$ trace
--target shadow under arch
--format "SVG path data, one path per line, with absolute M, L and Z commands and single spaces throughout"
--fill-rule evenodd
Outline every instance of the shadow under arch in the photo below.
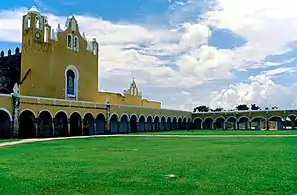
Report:
M 173 117 L 172 122 L 172 130 L 176 130 L 177 128 L 177 117 Z
M 0 110 L 0 138 L 9 138 L 13 137 L 12 129 L 11 127 L 12 123 L 12 119 L 11 115 L 8 111 L 1 109 Z
M 225 123 L 225 129 L 231 129 L 236 130 L 237 128 L 237 122 L 238 120 L 236 116 L 230 116 L 226 118 Z
M 281 116 L 280 116 L 274 115 L 276 116 L 272 116 L 268 118 L 267 123 L 267 130 L 283 130 L 284 128 L 284 118 Z
M 87 113 L 84 115 L 83 122 L 83 135 L 94 135 L 95 133 L 95 131 L 94 126 L 95 128 L 94 122 L 94 118 L 92 113 Z
M 128 131 L 129 120 L 129 116 L 126 114 L 122 114 L 120 120 L 119 124 L 119 128 L 118 132 L 121 133 L 127 133 Z
M 214 119 L 211 117 L 206 117 L 205 119 L 204 117 L 203 124 L 203 129 L 213 129 L 213 127 Z
M 163 115 L 161 118 L 160 127 L 161 132 L 162 131 L 166 130 L 166 117 Z
M 255 130 L 259 130 L 263 129 L 266 130 L 267 128 L 267 118 L 266 118 L 262 116 L 257 116 L 250 119 L 250 121 L 251 127 L 249 128 Z
M 160 125 L 160 118 L 157 114 L 154 118 L 154 125 L 153 130 L 155 131 L 159 131 Z
M 54 132 L 52 120 L 52 115 L 49 111 L 45 110 L 43 111 L 41 111 L 38 117 L 38 124 L 37 137 L 42 138 L 47 138 L 52 137 L 54 136 Z
M 202 129 L 203 127 L 202 128 L 203 122 L 203 121 L 200 117 L 196 117 L 195 119 L 194 117 L 193 124 L 193 129 Z
M 226 121 L 225 123 L 226 120 L 225 117 L 221 116 L 216 117 L 213 121 L 213 129 L 223 129 L 227 128 L 225 126 Z
M 104 115 L 103 113 L 99 113 L 96 117 L 95 122 L 96 125 L 95 132 L 96 135 L 103 134 L 104 134 L 106 130 L 105 123 L 106 125 L 106 120 Z
M 153 117 L 150 115 L 148 115 L 146 121 L 146 131 L 152 131 L 153 129 Z
M 130 117 L 129 123 L 130 127 L 129 129 L 128 127 L 128 131 L 130 128 L 130 132 L 135 133 L 133 132 L 138 132 L 139 128 L 138 127 L 138 120 L 139 120 L 136 114 L 132 114 Z
M 56 113 L 54 119 L 54 136 L 57 137 L 64 137 L 69 136 L 70 132 L 68 132 L 68 119 L 67 115 L 64 111 L 60 111 Z
M 118 124 L 120 119 L 118 114 L 114 113 L 110 116 L 109 122 L 110 122 L 109 126 L 110 124 L 110 133 L 117 133 L 119 129 Z
M 139 120 L 138 118 L 139 127 L 139 131 L 142 132 L 146 131 L 146 121 L 145 123 L 146 120 L 144 115 L 140 115 Z
M 244 129 L 242 130 L 246 130 L 250 129 L 250 126 L 249 121 L 250 121 L 249 117 L 245 116 L 242 116 L 238 118 L 238 129 L 240 130 Z
M 172 130 L 172 121 L 171 117 L 168 117 L 166 121 L 166 130 L 170 130 L 168 131 Z
M 77 112 L 73 112 L 70 116 L 69 122 L 70 124 L 70 135 L 73 136 L 81 136 L 83 133 L 82 124 L 82 120 L 81 115 Z
M 35 116 L 33 112 L 29 110 L 25 110 L 21 112 L 19 119 L 19 137 L 22 138 L 26 139 L 27 138 L 32 138 L 36 137 L 36 133 L 37 129 L 35 125 L 35 120 L 36 120 Z

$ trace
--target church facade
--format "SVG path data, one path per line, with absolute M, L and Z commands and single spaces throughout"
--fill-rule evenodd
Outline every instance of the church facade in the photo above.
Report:
M 17 48 L 13 55 L 10 49 L 6 57 L 1 51 L 0 62 L 0 74 L 1 78 L 0 87 L 0 137 L 20 137 L 24 138 L 41 137 L 74 136 L 113 133 L 126 133 L 140 131 L 151 131 L 185 129 L 190 128 L 193 113 L 185 111 L 162 109 L 160 102 L 152 101 L 143 98 L 134 80 L 134 78 L 129 88 L 122 93 L 98 92 L 98 70 L 100 65 L 99 45 L 96 39 L 88 41 L 84 34 L 80 34 L 78 22 L 73 16 L 68 18 L 63 29 L 60 24 L 55 30 L 51 27 L 46 16 L 43 15 L 33 6 L 22 19 L 22 46 L 21 51 Z

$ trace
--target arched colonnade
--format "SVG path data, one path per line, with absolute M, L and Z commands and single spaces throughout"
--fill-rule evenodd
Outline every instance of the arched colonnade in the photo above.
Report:
M 209 117 L 203 118 L 197 117 L 193 119 L 193 129 L 221 129 L 248 130 L 252 129 L 257 130 L 271 130 L 296 129 L 296 122 L 297 116 L 295 115 L 289 115 L 285 117 L 279 116 L 264 117 L 262 116 L 251 117 L 243 116 L 238 118 L 234 116 L 225 117 L 221 116 L 215 118 Z
M 107 134 L 139 132 L 152 131 L 161 131 L 182 130 L 189 129 L 191 125 L 191 118 L 179 117 L 153 116 L 148 116 L 132 114 L 130 116 L 127 114 L 118 115 L 117 113 L 112 113 L 108 119 L 107 119 L 103 113 L 100 113 L 95 116 L 91 113 L 87 113 L 83 116 L 78 112 L 74 112 L 69 115 L 63 111 L 59 111 L 53 115 L 50 111 L 46 110 L 41 111 L 38 115 L 30 110 L 23 110 L 19 116 L 19 133 L 18 137 L 25 138 L 41 138 L 54 137 L 77 136 L 82 136 Z M 7 138 L 12 137 L 12 115 L 7 111 L 0 110 L 0 138 Z M 110 128 L 107 128 L 108 124 Z

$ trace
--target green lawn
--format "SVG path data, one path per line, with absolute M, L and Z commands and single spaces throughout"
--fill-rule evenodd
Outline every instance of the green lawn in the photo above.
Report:
M 166 131 L 150 132 L 146 132 L 134 133 L 137 134 L 160 134 L 179 135 L 293 135 L 297 135 L 297 130 L 274 130 L 270 131 L 248 130 L 189 130 L 191 131 L 183 130 L 177 130 L 175 131 Z
M 107 137 L 105 138 L 73 139 L 26 144 L 0 148 L 0 194 L 87 194 L 140 194 L 297 194 L 297 138 L 286 138 L 282 137 L 272 138 L 175 138 L 149 137 Z M 175 174 L 176 178 L 166 178 L 166 174 Z

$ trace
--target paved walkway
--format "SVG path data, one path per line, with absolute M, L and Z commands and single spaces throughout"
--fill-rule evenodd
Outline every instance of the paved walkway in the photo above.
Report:
M 30 143 L 55 140 L 76 139 L 88 138 L 101 137 L 122 137 L 126 136 L 131 137 L 174 137 L 193 138 L 221 138 L 240 137 L 297 137 L 297 135 L 248 135 L 171 135 L 151 134 L 115 134 L 113 135 L 99 135 L 87 136 L 67 137 L 47 138 L 26 139 L 16 141 L 4 142 L 0 143 L 0 147 L 10 146 L 15 145 L 26 143 Z

